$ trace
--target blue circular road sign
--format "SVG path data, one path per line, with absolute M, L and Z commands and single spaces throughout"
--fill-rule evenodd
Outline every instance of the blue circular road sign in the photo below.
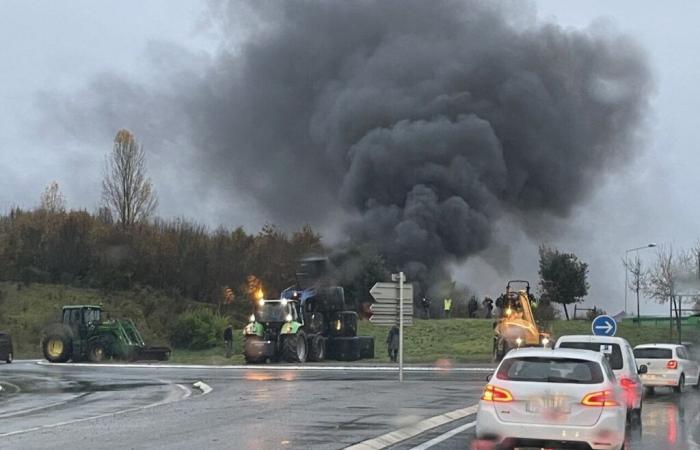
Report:
M 598 315 L 593 321 L 591 326 L 593 334 L 599 336 L 615 336 L 617 329 L 617 324 L 615 320 L 611 317 L 607 315 Z

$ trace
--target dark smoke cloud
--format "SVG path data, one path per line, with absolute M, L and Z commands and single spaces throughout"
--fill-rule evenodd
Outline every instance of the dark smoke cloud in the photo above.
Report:
M 109 76 L 95 84 L 108 95 L 99 96 L 88 116 L 106 119 L 111 129 L 125 124 L 114 122 L 116 105 L 131 104 L 151 133 L 186 133 L 197 153 L 209 186 L 251 196 L 275 223 L 333 223 L 338 214 L 351 217 L 342 227 L 351 239 L 377 244 L 391 263 L 402 266 L 423 280 L 442 276 L 445 264 L 482 251 L 490 245 L 494 222 L 507 213 L 531 222 L 548 215 L 564 217 L 591 192 L 602 176 L 631 158 L 647 108 L 651 82 L 645 55 L 632 40 L 608 31 L 577 31 L 535 22 L 533 11 L 514 2 L 391 0 L 383 1 L 294 1 L 235 4 L 217 3 L 211 16 L 222 33 L 222 51 L 205 65 L 198 61 L 197 70 L 163 70 L 161 86 L 151 92 Z M 249 23 L 243 43 L 236 40 L 242 23 Z M 80 108 L 75 105 L 63 107 L 72 115 Z

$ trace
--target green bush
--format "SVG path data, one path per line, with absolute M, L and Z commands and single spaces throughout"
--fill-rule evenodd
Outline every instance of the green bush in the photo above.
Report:
M 185 349 L 200 350 L 215 347 L 223 338 L 223 331 L 227 325 L 226 319 L 205 308 L 199 309 L 181 314 L 177 319 L 172 329 L 170 337 L 171 344 L 175 347 Z

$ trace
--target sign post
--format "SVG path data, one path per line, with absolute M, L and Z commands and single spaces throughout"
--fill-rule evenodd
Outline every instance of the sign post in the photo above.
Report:
M 398 325 L 399 329 L 399 347 L 398 351 L 399 373 L 399 381 L 403 381 L 403 345 L 404 327 L 412 325 L 413 321 L 413 286 L 409 283 L 406 287 L 405 284 L 406 279 L 403 271 L 396 274 L 392 274 L 392 282 L 377 282 L 369 292 L 376 301 L 370 308 L 373 314 L 369 320 L 378 325 L 393 326 Z

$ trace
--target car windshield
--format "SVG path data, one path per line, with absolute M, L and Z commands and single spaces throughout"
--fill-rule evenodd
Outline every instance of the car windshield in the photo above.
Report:
M 562 342 L 559 346 L 559 348 L 577 349 L 589 350 L 599 352 L 603 352 L 606 356 L 610 365 L 613 370 L 619 370 L 623 368 L 624 364 L 621 349 L 618 344 L 611 343 L 589 342 Z
M 286 316 L 291 312 L 288 304 L 283 304 L 280 302 L 267 302 L 257 308 L 256 315 L 256 319 L 261 322 L 282 322 L 286 321 Z
M 524 357 L 506 359 L 498 369 L 497 378 L 502 380 L 556 383 L 595 384 L 603 381 L 602 369 L 598 363 L 586 360 L 567 358 Z
M 633 350 L 635 358 L 652 359 L 672 359 L 672 350 L 664 348 L 638 348 Z

